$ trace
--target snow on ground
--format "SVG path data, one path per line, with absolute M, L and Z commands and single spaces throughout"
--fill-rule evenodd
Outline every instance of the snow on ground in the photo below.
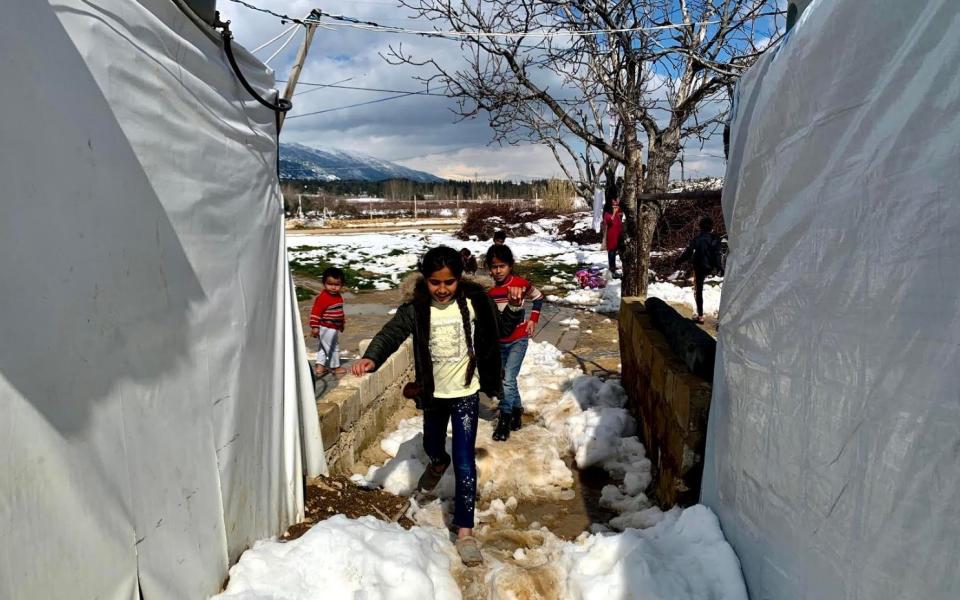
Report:
M 394 288 L 405 275 L 414 269 L 418 259 L 427 249 L 439 245 L 445 245 L 458 249 L 465 247 L 478 256 L 484 255 L 490 243 L 475 240 L 461 241 L 449 232 L 410 230 L 394 232 L 335 235 L 287 235 L 289 258 L 302 264 L 327 263 L 366 272 L 359 281 L 350 281 L 351 286 L 360 284 L 382 290 Z M 507 239 L 518 260 L 538 259 L 547 265 L 558 264 L 590 266 L 606 264 L 606 254 L 598 245 L 585 247 L 555 238 L 560 218 L 545 218 L 529 224 L 534 235 Z M 547 301 L 605 313 L 618 312 L 620 304 L 621 281 L 609 279 L 606 287 L 598 290 L 581 289 L 571 280 L 552 275 L 550 286 L 543 286 L 544 291 L 558 291 L 558 287 L 570 291 L 547 295 Z M 687 305 L 691 310 L 695 309 L 693 287 L 682 287 L 670 282 L 656 282 L 649 285 L 648 295 L 658 297 L 669 303 Z M 706 314 L 718 313 L 722 279 L 710 278 L 704 290 L 704 307 Z M 589 219 L 585 217 L 581 224 L 589 228 Z
M 564 295 L 547 295 L 546 300 L 550 302 L 574 306 L 602 313 L 618 312 L 621 295 L 621 282 L 617 280 L 610 280 L 605 288 L 597 289 L 576 289 Z M 692 312 L 696 309 L 693 287 L 682 287 L 670 282 L 654 282 L 649 284 L 647 296 L 660 298 L 670 304 L 686 305 Z M 722 278 L 713 277 L 708 279 L 704 289 L 704 312 L 709 315 L 717 315 L 719 311 Z
M 460 598 L 459 588 L 451 573 L 451 564 L 460 560 L 445 533 L 432 529 L 415 527 L 408 531 L 398 525 L 367 517 L 354 520 L 337 515 L 315 525 L 300 538 L 289 542 L 260 541 L 242 555 L 239 561 L 230 571 L 229 585 L 224 593 L 213 598 L 223 600 L 299 600 L 326 599 L 443 600 Z
M 564 454 L 571 454 L 578 468 L 601 465 L 619 484 L 606 486 L 602 492 L 601 504 L 621 514 L 611 522 L 611 526 L 618 529 L 639 524 L 653 525 L 662 514 L 643 493 L 651 481 L 651 463 L 645 456 L 645 449 L 636 436 L 636 424 L 626 408 L 627 396 L 619 382 L 585 375 L 580 370 L 562 367 L 562 353 L 549 343 L 531 341 L 518 381 L 526 409 L 537 415 L 540 423 L 556 435 L 557 439 L 565 445 Z
M 286 239 L 290 259 L 305 264 L 322 262 L 369 272 L 368 280 L 374 285 L 395 287 L 405 274 L 413 270 L 419 257 L 430 247 L 445 245 L 458 249 L 467 247 L 476 255 L 484 255 L 491 242 L 482 242 L 475 239 L 464 241 L 447 232 L 432 230 L 406 230 L 397 232 L 305 235 L 288 234 Z M 508 243 L 518 260 L 540 259 L 546 264 L 588 265 L 606 263 L 606 254 L 596 245 L 587 247 L 555 238 L 560 218 L 539 219 L 529 224 L 535 233 L 531 236 L 508 238 Z M 556 283 L 570 283 L 563 280 Z
M 663 512 L 651 505 L 644 492 L 651 480 L 650 465 L 625 406 L 626 394 L 617 381 L 605 381 L 561 365 L 562 352 L 548 343 L 531 341 L 519 380 L 526 410 L 537 418 L 501 444 L 490 441 L 491 425 L 482 419 L 478 431 L 478 504 L 476 533 L 484 548 L 485 564 L 477 569 L 465 569 L 456 557 L 447 531 L 453 487 L 452 469 L 437 488 L 437 500 L 411 498 L 410 516 L 418 526 L 409 531 L 367 517 L 353 522 L 340 515 L 318 524 L 299 540 L 283 543 L 272 541 L 258 542 L 233 569 L 223 600 L 290 600 L 312 598 L 459 598 L 461 588 L 467 597 L 608 600 L 639 598 L 654 600 L 747 600 L 738 561 L 722 534 L 716 516 L 703 505 Z M 573 474 L 562 458 L 571 456 L 578 467 L 600 465 L 617 481 L 602 490 L 601 503 L 619 514 L 606 526 L 599 524 L 570 543 L 538 525 L 520 526 L 513 515 L 519 505 L 532 499 L 572 498 Z M 381 440 L 381 447 L 391 458 L 355 481 L 410 496 L 427 461 L 422 449 L 421 416 L 405 420 Z
M 528 548 L 519 548 L 509 560 L 492 560 L 487 578 L 490 598 L 545 598 L 595 600 L 746 600 L 747 596 L 737 557 L 723 536 L 716 518 L 708 508 L 698 505 L 685 510 L 673 509 L 657 524 L 646 530 L 633 529 L 617 534 L 583 535 L 574 542 L 564 542 L 544 529 L 524 531 Z
M 696 307 L 693 287 L 681 287 L 668 282 L 655 282 L 648 286 L 647 297 L 657 297 L 670 304 L 682 304 L 687 306 L 691 311 L 695 311 Z M 723 282 L 720 278 L 708 278 L 708 283 L 704 287 L 704 313 L 710 315 L 716 315 L 719 311 L 721 292 L 721 285 L 714 285 L 710 283 Z
M 576 289 L 562 296 L 556 295 L 547 295 L 546 300 L 553 303 L 569 305 L 588 309 L 593 311 L 606 313 L 617 312 L 620 306 L 621 284 L 620 280 L 609 280 L 605 288 L 597 289 Z

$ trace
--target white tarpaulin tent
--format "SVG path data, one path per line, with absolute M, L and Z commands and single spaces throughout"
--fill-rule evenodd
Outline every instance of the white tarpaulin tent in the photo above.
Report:
M 34 0 L 6 3 L 0 23 L 0 172 L 0 437 L 0 599 L 196 599 L 218 591 L 231 561 L 256 540 L 277 534 L 302 514 L 302 478 L 325 471 L 312 388 L 285 256 L 280 196 L 276 177 L 277 133 L 273 112 L 256 103 L 239 85 L 213 32 L 198 25 L 173 0 Z M 237 48 L 240 63 L 254 87 L 271 97 L 272 75 L 255 59 Z
M 722 298 L 718 361 L 709 431 L 702 501 L 717 512 L 727 538 L 738 552 L 752 599 L 825 600 L 960 599 L 960 137 L 960 4 L 955 0 L 815 0 L 777 51 L 765 56 L 739 83 L 723 200 L 731 248 Z

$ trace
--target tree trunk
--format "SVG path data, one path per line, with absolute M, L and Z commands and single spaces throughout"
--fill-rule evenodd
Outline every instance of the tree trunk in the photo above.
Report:
M 662 202 L 657 200 L 636 200 L 641 187 L 644 193 L 666 192 L 669 182 L 670 169 L 678 153 L 678 145 L 674 143 L 665 148 L 660 139 L 655 139 L 648 150 L 648 162 L 645 169 L 637 152 L 636 163 L 631 170 L 633 185 L 625 185 L 628 189 L 623 196 L 628 197 L 632 210 L 624 213 L 628 219 L 628 235 L 622 257 L 624 268 L 624 277 L 622 289 L 622 296 L 645 296 L 649 282 L 650 256 L 655 230 L 662 212 Z
M 649 264 L 649 248 L 645 259 L 642 246 L 641 223 L 642 216 L 637 200 L 642 182 L 642 155 L 639 143 L 626 148 L 627 161 L 624 167 L 624 188 L 621 192 L 621 205 L 626 221 L 626 230 L 623 234 L 623 245 L 620 253 L 623 270 L 623 277 L 621 291 L 621 296 L 636 296 L 644 294 L 646 289 L 646 270 L 644 263 Z

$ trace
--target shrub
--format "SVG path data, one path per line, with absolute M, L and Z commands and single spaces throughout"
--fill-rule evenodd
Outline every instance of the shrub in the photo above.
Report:
M 470 209 L 463 225 L 456 237 L 465 240 L 475 235 L 480 241 L 489 241 L 497 230 L 505 230 L 508 236 L 508 245 L 510 237 L 521 237 L 534 233 L 526 224 L 539 219 L 555 217 L 556 213 L 552 210 L 533 208 L 534 209 L 516 207 L 511 205 L 484 204 L 478 207 Z

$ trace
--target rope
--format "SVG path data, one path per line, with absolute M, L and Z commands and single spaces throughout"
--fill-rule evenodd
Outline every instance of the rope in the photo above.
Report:
M 294 38 L 298 32 L 297 30 L 294 30 L 283 44 L 268 58 L 263 63 L 269 65 L 270 61 L 280 54 L 290 43 Z
M 300 25 L 295 24 L 290 27 L 268 41 L 260 45 L 251 51 L 251 53 L 255 53 L 261 50 L 275 42 L 288 33 Z

